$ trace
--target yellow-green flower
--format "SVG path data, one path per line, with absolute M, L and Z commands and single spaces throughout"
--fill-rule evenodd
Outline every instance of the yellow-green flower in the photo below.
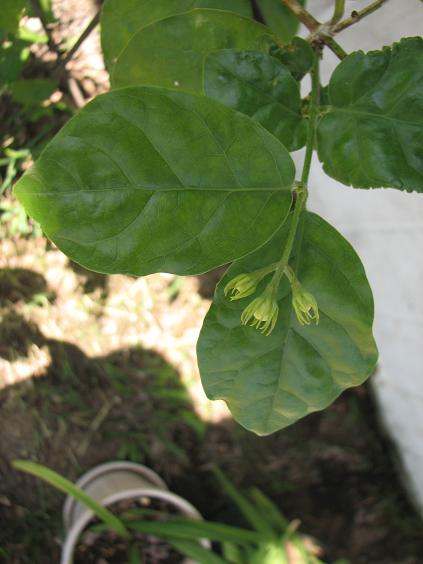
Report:
M 270 284 L 261 295 L 253 300 L 243 311 L 241 315 L 241 321 L 243 325 L 251 325 L 267 336 L 272 332 L 276 324 L 279 312 L 279 308 L 275 299 L 273 290 Z
M 236 276 L 225 285 L 224 292 L 225 296 L 229 296 L 231 301 L 240 299 L 249 296 L 255 292 L 260 281 L 268 274 L 274 270 L 276 265 L 273 264 L 249 273 L 243 273 Z
M 312 294 L 304 289 L 297 279 L 292 285 L 292 303 L 297 319 L 301 325 L 310 325 L 313 321 L 317 325 L 319 322 L 319 312 L 316 300 Z

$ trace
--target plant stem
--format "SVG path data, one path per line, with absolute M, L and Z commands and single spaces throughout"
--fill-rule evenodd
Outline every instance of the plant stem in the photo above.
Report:
M 312 157 L 315 143 L 316 127 L 320 97 L 320 75 L 319 71 L 320 55 L 319 51 L 315 49 L 313 66 L 311 71 L 312 87 L 306 148 L 301 179 L 296 189 L 297 198 L 295 202 L 295 206 L 292 217 L 287 240 L 277 269 L 270 283 L 276 292 L 290 258 L 301 215 L 304 209 L 308 195 L 308 189 L 307 187 L 311 166 Z
M 51 51 L 56 54 L 57 58 L 60 59 L 61 55 L 60 48 L 56 44 L 52 36 L 51 31 L 47 22 L 46 18 L 39 0 L 30 0 L 31 7 L 35 15 L 40 21 L 45 32 L 47 36 L 47 43 Z
M 345 0 L 335 0 L 334 12 L 331 20 L 331 24 L 335 24 L 340 21 L 344 14 L 345 8 Z
M 283 4 L 292 11 L 299 21 L 305 25 L 311 32 L 315 31 L 321 26 L 320 22 L 315 19 L 297 0 L 282 0 Z
M 83 31 L 75 43 L 62 59 L 60 61 L 60 66 L 65 66 L 71 59 L 75 53 L 90 34 L 93 30 L 98 24 L 100 20 L 100 10 L 94 16 L 87 26 Z
M 358 22 L 365 17 L 378 9 L 388 1 L 386 0 L 376 0 L 368 6 L 360 11 L 356 11 L 352 12 L 351 16 L 340 22 L 332 29 L 333 33 L 338 33 L 343 30 Z
M 329 30 L 328 25 L 323 25 L 317 20 L 304 8 L 301 5 L 297 0 L 281 0 L 284 5 L 293 12 L 300 22 L 304 24 L 311 32 L 311 38 L 316 41 L 325 43 L 334 53 L 341 61 L 347 54 L 343 49 L 333 38 L 328 32 Z
M 316 50 L 314 53 L 314 60 L 311 72 L 311 78 L 312 86 L 310 102 L 309 119 L 306 146 L 306 150 L 301 179 L 301 185 L 307 190 L 307 186 L 315 140 L 316 125 L 318 114 L 318 108 L 320 100 L 320 52 Z

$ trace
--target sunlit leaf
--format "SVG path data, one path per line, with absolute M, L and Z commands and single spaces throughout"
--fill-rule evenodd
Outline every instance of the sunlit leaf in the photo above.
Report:
M 252 20 L 233 13 L 217 10 L 198 9 L 158 21 L 138 31 L 131 39 L 118 58 L 111 78 L 114 87 L 134 85 L 154 85 L 183 90 L 194 93 L 203 93 L 203 66 L 206 55 L 214 51 L 228 48 L 240 50 L 246 49 L 267 52 L 274 39 L 272 32 L 264 26 Z
M 226 401 L 235 419 L 245 427 L 261 435 L 266 435 L 288 426 L 307 414 L 325 408 L 345 389 L 362 383 L 373 371 L 377 358 L 377 351 L 372 334 L 373 310 L 372 295 L 360 260 L 348 242 L 332 227 L 316 215 L 305 212 L 298 231 L 291 265 L 304 287 L 316 297 L 319 307 L 321 322 L 317 325 L 302 326 L 296 319 L 291 303 L 291 290 L 285 278 L 279 290 L 279 319 L 273 332 L 268 336 L 264 336 L 252 327 L 240 325 L 240 314 L 252 297 L 230 302 L 224 295 L 223 288 L 230 279 L 240 273 L 254 270 L 272 263 L 280 258 L 286 239 L 288 224 L 266 245 L 256 252 L 233 264 L 218 286 L 213 303 L 204 323 L 198 344 L 198 359 L 203 385 L 209 399 L 222 399 Z
M 298 83 L 294 79 L 288 69 L 275 58 L 265 54 L 249 51 L 222 50 L 211 54 L 206 59 L 204 69 L 204 91 L 206 95 L 219 101 L 232 108 L 252 117 L 258 121 L 290 150 L 296 150 L 304 145 L 306 134 L 306 125 L 301 112 L 301 101 Z
M 390 187 L 408 191 L 423 192 L 423 38 L 405 38 L 391 47 L 367 53 L 359 51 L 351 54 L 341 62 L 332 76 L 329 86 L 329 105 L 320 122 L 318 130 L 318 153 L 327 174 L 347 185 L 364 188 Z
M 106 66 L 111 69 L 115 61 L 134 33 L 156 21 L 197 8 L 208 8 L 233 11 L 247 17 L 252 16 L 251 4 L 249 0 L 106 0 L 103 7 L 101 22 L 101 35 L 103 52 L 106 62 Z
M 102 272 L 141 275 L 163 271 L 181 274 L 200 273 L 245 255 L 266 242 L 286 218 L 291 202 L 291 190 L 294 178 L 294 165 L 284 146 L 256 122 L 210 99 L 151 87 L 135 87 L 113 91 L 98 97 L 69 122 L 46 148 L 35 165 L 16 185 L 15 193 L 29 214 L 40 222 L 45 233 L 72 259 L 90 269 Z

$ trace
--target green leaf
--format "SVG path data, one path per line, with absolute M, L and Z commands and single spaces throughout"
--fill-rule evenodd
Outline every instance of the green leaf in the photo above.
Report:
M 113 88 L 131 85 L 154 85 L 183 90 L 194 93 L 203 93 L 203 66 L 205 57 L 211 52 L 226 48 L 231 48 L 240 50 L 249 49 L 267 53 L 274 39 L 271 31 L 261 24 L 233 13 L 218 10 L 196 9 L 196 10 L 164 19 L 140 30 L 133 36 L 118 58 L 112 76 Z
M 159 20 L 197 8 L 209 8 L 236 12 L 247 17 L 252 16 L 250 0 L 106 0 L 102 10 L 101 25 L 101 35 L 102 47 L 107 67 L 111 69 L 118 56 L 135 32 Z
M 19 460 L 15 460 L 12 465 L 17 469 L 37 477 L 43 480 L 64 493 L 71 496 L 88 508 L 112 530 L 121 536 L 127 538 L 129 534 L 124 524 L 111 512 L 85 493 L 85 492 L 71 482 L 54 471 L 42 465 L 29 461 Z
M 265 22 L 278 36 L 284 42 L 289 42 L 296 34 L 299 27 L 299 22 L 295 15 L 284 5 L 283 5 L 281 0 L 257 0 L 257 5 Z M 305 4 L 304 0 L 300 0 L 300 4 L 304 5 Z
M 307 126 L 301 112 L 301 100 L 299 86 L 287 68 L 275 58 L 266 54 L 250 51 L 221 50 L 210 54 L 206 59 L 204 67 L 204 93 L 208 96 L 255 119 L 276 137 L 290 150 L 300 149 L 305 143 Z
M 257 532 L 224 524 L 205 521 L 199 521 L 179 518 L 163 522 L 143 521 L 134 521 L 128 522 L 128 526 L 131 530 L 144 533 L 158 536 L 162 538 L 182 539 L 191 540 L 205 538 L 211 541 L 222 542 L 228 541 L 241 544 L 258 543 L 263 540 L 263 536 Z
M 423 192 L 423 38 L 416 37 L 404 39 L 390 47 L 367 53 L 359 51 L 351 54 L 342 61 L 333 74 L 329 86 L 330 105 L 320 122 L 318 129 L 318 153 L 326 173 L 347 185 L 364 188 L 390 187 L 408 191 Z
M 0 13 L 0 40 L 3 34 L 12 33 L 12 34 L 16 32 L 19 25 L 20 20 L 23 15 L 26 5 L 26 0 L 2 0 L 1 4 Z
M 223 489 L 229 497 L 233 500 L 247 521 L 256 531 L 265 536 L 272 537 L 274 532 L 272 527 L 263 517 L 257 509 L 227 478 L 219 468 L 215 467 L 214 472 Z
M 8 85 L 8 89 L 12 94 L 15 100 L 21 104 L 26 108 L 28 108 L 39 105 L 43 101 L 50 97 L 57 88 L 57 81 L 50 79 L 21 79 L 13 82 Z
M 72 259 L 90 269 L 101 272 L 140 275 L 164 271 L 179 274 L 200 273 L 245 255 L 266 242 L 286 218 L 291 204 L 291 189 L 294 178 L 294 166 L 289 154 L 281 143 L 254 121 L 210 99 L 151 87 L 134 87 L 114 91 L 98 97 L 72 119 L 46 148 L 33 168 L 16 184 L 15 193 L 29 214 L 40 222 L 45 233 Z
M 177 550 L 182 554 L 191 559 L 194 559 L 194 561 L 203 564 L 229 564 L 216 554 L 209 549 L 205 548 L 198 543 L 193 541 L 185 540 L 181 540 L 169 539 L 170 544 L 172 544 L 176 550 Z
M 296 80 L 300 81 L 311 68 L 313 63 L 313 50 L 308 42 L 299 37 L 295 37 L 289 44 L 282 47 L 274 46 L 269 53 L 276 58 L 289 69 L 292 75 Z
M 229 280 L 240 273 L 251 271 L 273 263 L 280 258 L 286 241 L 288 222 L 269 243 L 256 252 L 233 264 L 218 286 L 213 303 L 203 325 L 197 348 L 200 371 L 204 388 L 209 399 L 222 399 L 226 401 L 235 419 L 246 428 L 260 435 L 266 435 L 288 426 L 307 414 L 327 407 L 344 389 L 361 384 L 373 371 L 377 358 L 377 351 L 372 334 L 373 310 L 372 296 L 362 264 L 351 246 L 336 230 L 318 216 L 307 212 L 302 216 L 290 265 L 307 291 L 311 292 L 318 302 L 320 313 L 320 325 L 301 326 L 292 311 L 290 286 L 284 277 L 279 290 L 279 319 L 273 332 L 267 338 L 252 327 L 240 325 L 240 314 L 254 296 L 231 302 L 224 296 L 223 289 Z M 257 292 L 258 296 L 269 279 L 264 279 Z
M 280 534 L 283 533 L 289 524 L 288 520 L 284 516 L 276 505 L 262 492 L 256 488 L 253 488 L 250 493 L 250 497 L 255 505 L 260 511 L 264 519 L 274 527 L 275 532 Z
M 7 83 L 19 79 L 22 73 L 24 65 L 25 46 L 20 40 L 7 45 L 7 43 L 2 45 L 0 43 L 0 87 L 5 83 Z

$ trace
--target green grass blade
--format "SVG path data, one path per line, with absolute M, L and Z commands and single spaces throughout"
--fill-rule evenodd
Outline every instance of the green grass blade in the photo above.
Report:
M 192 541 L 183 540 L 169 539 L 168 542 L 173 545 L 176 550 L 177 550 L 185 556 L 193 559 L 197 562 L 204 564 L 228 564 L 225 560 L 210 550 L 205 548 L 196 542 Z
M 260 511 L 266 521 L 270 524 L 272 524 L 278 534 L 282 534 L 288 526 L 289 522 L 274 503 L 262 492 L 256 488 L 253 488 L 250 492 L 250 496 L 256 506 Z
M 153 522 L 139 521 L 127 522 L 127 526 L 132 530 L 165 538 L 169 538 L 189 540 L 206 538 L 212 541 L 223 542 L 227 541 L 241 544 L 252 543 L 256 544 L 262 541 L 262 536 L 256 532 L 219 523 L 179 519 L 175 519 L 164 522 Z
M 231 483 L 221 470 L 215 467 L 213 471 L 225 491 L 228 495 L 234 501 L 245 518 L 256 531 L 268 537 L 274 537 L 275 535 L 273 528 L 263 517 L 254 505 Z
M 43 480 L 62 492 L 69 495 L 93 511 L 97 517 L 103 521 L 108 527 L 124 538 L 128 538 L 130 535 L 124 524 L 111 512 L 89 496 L 82 490 L 76 486 L 71 482 L 54 471 L 42 465 L 29 461 L 19 460 L 15 460 L 12 465 L 19 470 L 35 476 Z

